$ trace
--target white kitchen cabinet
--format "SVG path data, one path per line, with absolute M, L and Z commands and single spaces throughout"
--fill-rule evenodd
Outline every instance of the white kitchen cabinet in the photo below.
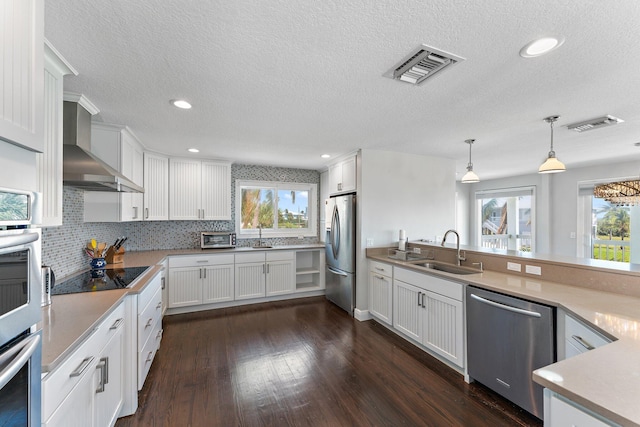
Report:
M 43 427 L 66 427 L 72 426 L 92 427 L 114 426 L 123 404 L 124 388 L 124 368 L 126 361 L 124 357 L 124 334 L 126 319 L 125 305 L 123 301 L 97 326 L 89 337 L 84 340 L 75 351 L 65 358 L 55 370 L 47 374 L 42 381 L 42 415 Z
M 392 269 L 392 265 L 370 260 L 369 263 L 369 313 L 378 320 L 390 325 L 393 323 L 392 313 L 393 305 L 393 292 Z
M 567 314 L 563 311 L 559 309 L 558 316 L 558 360 L 563 360 L 594 349 L 611 342 L 611 340 L 584 323 Z
M 144 162 L 142 145 L 128 127 L 98 123 L 92 123 L 91 136 L 91 150 L 96 156 L 136 184 L 142 187 L 144 183 Z M 118 222 L 141 221 L 143 216 L 143 193 L 97 192 L 85 191 L 84 196 L 84 222 Z
M 174 220 L 231 220 L 231 165 L 226 162 L 203 161 L 175 158 L 171 158 L 169 162 L 169 219 Z
M 169 258 L 169 279 L 167 284 L 168 288 L 168 308 L 184 307 L 230 301 L 234 300 L 234 254 L 220 254 L 212 255 L 173 257 Z
M 393 325 L 399 331 L 423 345 L 434 353 L 460 367 L 464 367 L 464 336 L 463 289 L 462 284 L 426 274 L 395 267 L 393 271 L 394 302 L 393 307 Z
M 235 299 L 239 300 L 295 293 L 295 251 L 257 251 L 255 252 L 236 255 L 235 273 Z
M 144 188 L 145 190 L 143 198 L 144 202 L 144 220 L 154 221 L 157 220 L 169 220 L 169 157 L 146 152 L 144 154 Z
M 141 293 L 138 294 L 137 342 L 138 346 L 137 357 L 137 372 L 138 374 L 137 383 L 138 391 L 142 389 L 143 385 L 161 342 L 163 330 L 162 327 L 162 275 L 160 271 L 150 281 Z
M 356 192 L 356 176 L 357 172 L 356 165 L 356 155 L 349 157 L 338 163 L 329 166 L 329 174 L 328 178 L 329 182 L 329 194 L 332 195 L 352 192 Z
M 42 194 L 42 226 L 62 226 L 63 186 L 62 176 L 63 172 L 63 134 L 62 130 L 63 120 L 63 78 L 66 74 L 78 74 L 55 49 L 49 42 L 45 40 L 44 97 L 44 148 L 42 153 L 36 154 L 36 165 L 38 187 L 37 191 Z
M 569 426 L 590 427 L 618 426 L 619 425 L 599 415 L 552 391 L 545 388 L 544 393 L 545 404 L 544 405 L 544 427 L 565 427 Z
M 295 265 L 296 275 L 296 281 L 295 286 L 296 292 L 305 292 L 325 289 L 325 254 L 324 249 L 309 249 L 296 251 L 295 256 L 296 261 Z
M 44 105 L 43 101 L 44 87 L 43 71 L 44 67 L 44 0 L 4 0 L 0 5 L 0 38 L 2 42 L 0 53 L 0 60 L 3 65 L 0 68 L 0 86 L 2 93 L 2 107 L 0 111 L 0 138 L 33 151 L 44 152 Z

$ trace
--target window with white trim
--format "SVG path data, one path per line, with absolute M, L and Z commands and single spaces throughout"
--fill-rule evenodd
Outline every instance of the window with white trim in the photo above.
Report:
M 317 236 L 317 184 L 307 184 L 280 182 L 236 180 L 236 228 L 239 238 L 253 238 L 258 236 L 258 228 L 262 227 L 262 237 L 270 237 Z

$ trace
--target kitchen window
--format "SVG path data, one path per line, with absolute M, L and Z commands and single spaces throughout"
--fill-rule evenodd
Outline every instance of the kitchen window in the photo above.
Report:
M 519 251 L 530 252 L 534 250 L 535 224 L 534 220 L 535 204 L 535 187 L 519 187 L 504 189 L 488 190 L 476 192 L 476 209 L 477 227 L 476 244 L 483 247 L 515 250 Z
M 258 230 L 261 226 L 263 237 L 317 236 L 317 184 L 307 184 L 279 182 L 237 180 L 236 185 L 236 228 L 239 232 L 239 238 L 254 238 L 258 236 Z

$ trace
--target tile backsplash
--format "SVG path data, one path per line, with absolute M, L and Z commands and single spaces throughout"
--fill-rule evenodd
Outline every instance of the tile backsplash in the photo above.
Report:
M 200 231 L 232 231 L 236 228 L 234 221 L 151 221 L 112 223 L 83 223 L 84 191 L 64 186 L 63 225 L 59 227 L 47 227 L 43 229 L 43 263 L 52 267 L 58 277 L 62 278 L 78 271 L 88 268 L 88 258 L 83 249 L 92 238 L 112 244 L 120 235 L 129 237 L 124 246 L 127 251 L 199 248 Z M 320 184 L 320 176 L 318 171 L 253 165 L 233 165 L 231 170 L 232 178 L 232 218 L 235 218 L 235 180 L 240 179 Z M 318 237 L 300 239 L 294 238 L 282 238 L 262 239 L 267 244 L 273 245 L 318 243 Z M 257 242 L 252 239 L 238 239 L 238 246 L 251 246 Z

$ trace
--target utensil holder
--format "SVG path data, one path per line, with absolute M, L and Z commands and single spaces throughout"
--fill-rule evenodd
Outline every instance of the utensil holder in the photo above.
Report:
M 123 262 L 123 258 L 125 251 L 124 247 L 119 248 L 117 251 L 112 247 L 110 247 L 107 251 L 105 258 L 108 264 L 122 264 Z
M 92 258 L 90 262 L 90 265 L 92 269 L 102 269 L 106 266 L 106 262 L 104 258 Z

